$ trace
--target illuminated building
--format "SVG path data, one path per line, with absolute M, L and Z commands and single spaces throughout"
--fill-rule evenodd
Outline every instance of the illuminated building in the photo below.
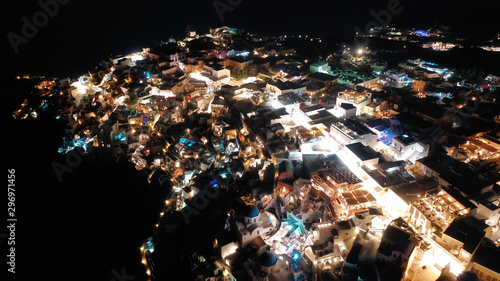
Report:
M 360 83 L 355 86 L 358 87 L 358 86 L 363 87 L 369 89 L 374 92 L 379 92 L 383 90 L 384 85 L 384 81 L 379 77 L 378 77 Z
M 233 67 L 239 70 L 242 70 L 246 68 L 251 64 L 253 63 L 253 59 L 248 57 L 249 56 L 233 56 L 235 57 L 227 58 L 226 59 L 224 63 L 224 66 L 228 66 Z
M 416 226 L 415 220 L 420 225 L 426 226 L 427 222 L 422 222 L 418 220 L 420 218 L 415 218 L 416 216 L 411 209 L 412 202 L 424 197 L 426 193 L 437 188 L 438 184 L 434 180 L 430 179 L 423 181 L 419 184 L 415 182 L 410 182 L 404 183 L 404 182 L 393 184 L 389 181 L 382 179 L 384 184 L 381 184 L 382 188 L 388 186 L 387 192 L 380 197 L 379 204 L 384 207 L 388 216 L 394 219 L 398 217 L 403 216 L 408 212 L 416 219 L 409 220 Z M 427 229 L 423 232 L 430 230 L 430 222 Z
M 313 224 L 310 230 L 312 231 L 314 244 L 310 246 L 311 251 L 306 250 L 305 255 L 309 257 L 309 259 L 316 261 L 317 266 L 322 270 L 332 269 L 340 266 L 346 255 L 344 240 L 352 239 L 355 235 L 355 231 L 349 232 L 352 228 L 350 223 L 347 221 L 339 224 L 335 224 L 330 222 L 318 223 Z M 344 224 L 347 224 L 349 229 L 345 229 Z
M 345 165 L 339 157 L 335 154 L 323 155 L 325 154 L 303 154 L 303 162 L 306 173 L 309 177 L 315 174 L 324 169 L 328 169 L 345 167 Z
M 481 177 L 467 166 L 468 165 L 447 155 L 438 153 L 418 160 L 415 163 L 415 171 L 427 176 L 435 178 L 442 186 L 455 188 L 464 196 L 468 198 L 472 198 L 486 192 L 492 190 L 494 182 L 492 180 Z
M 333 123 L 330 128 L 330 136 L 339 143 L 343 145 L 359 142 L 366 146 L 375 147 L 377 140 L 377 135 L 370 130 L 365 126 L 358 121 L 353 119 L 344 120 Z
M 430 32 L 423 30 L 417 30 L 413 32 L 415 35 L 423 37 L 429 37 L 431 35 Z
M 470 262 L 472 256 L 475 252 L 485 236 L 487 229 L 491 227 L 478 220 L 473 217 L 467 217 L 460 219 L 455 219 L 443 232 L 441 237 L 436 237 L 436 241 L 452 254 L 454 256 L 466 264 Z
M 273 80 L 273 81 L 276 80 L 279 75 L 279 73 L 275 73 L 268 70 L 261 70 L 258 75 L 259 78 L 265 78 Z
M 249 280 L 313 280 L 323 272 L 333 272 L 351 255 L 345 265 L 357 273 L 375 260 L 388 263 L 385 268 L 406 275 L 416 252 L 421 250 L 422 265 L 442 268 L 449 264 L 454 275 L 468 267 L 481 278 L 489 281 L 500 279 L 497 261 L 498 249 L 489 247 L 487 238 L 492 238 L 500 218 L 499 198 L 495 181 L 485 180 L 487 173 L 477 173 L 484 161 L 493 164 L 500 155 L 500 143 L 494 135 L 473 135 L 449 153 L 452 157 L 439 154 L 428 156 L 430 147 L 418 141 L 426 138 L 436 126 L 446 128 L 454 115 L 439 106 L 413 107 L 394 118 L 366 120 L 367 116 L 391 110 L 393 101 L 403 104 L 402 94 L 391 93 L 391 102 L 371 99 L 390 87 L 402 88 L 391 92 L 404 92 L 411 96 L 410 87 L 422 94 L 431 83 L 443 85 L 442 78 L 449 78 L 451 71 L 421 60 L 408 60 L 398 64 L 400 70 L 389 70 L 373 80 L 349 70 L 332 70 L 326 61 L 311 64 L 310 74 L 305 75 L 300 63 L 286 61 L 277 57 L 252 60 L 241 50 L 231 50 L 229 45 L 226 50 L 209 51 L 203 59 L 194 55 L 184 64 L 183 50 L 172 53 L 148 53 L 149 62 L 140 52 L 106 62 L 107 73 L 96 71 L 57 94 L 71 96 L 76 100 L 57 119 L 70 115 L 67 142 L 69 148 L 85 145 L 88 140 L 92 141 L 94 151 L 114 159 L 119 154 L 126 154 L 136 169 L 149 174 L 148 180 L 171 175 L 173 188 L 166 202 L 168 210 L 179 210 L 203 188 L 196 179 L 200 170 L 214 176 L 207 184 L 243 192 L 248 187 L 253 196 L 234 198 L 230 205 L 226 230 L 232 229 L 236 237 L 222 243 L 220 261 L 203 264 L 200 253 L 192 254 L 211 273 L 207 279 L 232 280 L 229 272 L 248 274 Z M 345 90 L 337 96 L 337 114 L 327 105 L 311 105 L 309 98 L 340 83 L 352 84 L 361 80 L 356 86 L 367 91 Z M 213 57 L 224 57 L 231 52 L 235 57 L 223 60 L 224 64 L 242 70 L 252 63 L 271 70 L 261 71 L 261 75 L 275 80 L 266 84 L 253 77 L 243 81 L 228 78 L 232 74 Z M 417 248 L 409 233 L 388 225 L 392 218 L 403 217 L 407 222 L 406 229 L 418 234 L 426 249 Z M 144 252 L 159 252 L 150 239 L 141 250 L 144 265 L 152 262 Z M 347 61 L 357 66 L 362 63 L 371 64 L 361 49 L 358 57 Z M 96 131 L 78 132 L 91 119 L 96 119 Z M 51 81 L 44 81 L 35 88 L 42 92 L 54 86 Z M 266 51 L 265 42 L 250 47 L 258 55 Z M 244 172 L 249 184 L 233 184 Z M 451 98 L 451 94 L 431 92 L 427 96 Z M 490 74 L 486 80 L 498 84 L 500 75 Z M 412 81 L 407 73 L 418 74 L 426 79 Z M 90 82 L 99 77 L 103 79 L 99 86 L 91 86 Z M 159 85 L 164 77 L 177 83 Z M 221 39 L 218 48 L 231 41 L 218 35 Z M 379 248 L 376 243 L 372 237 L 383 237 Z M 381 64 L 373 69 L 383 71 L 388 64 Z M 355 276 L 346 270 L 343 280 Z M 89 104 L 91 109 L 82 110 L 79 104 Z M 237 208 L 240 199 L 245 202 L 245 208 Z M 152 264 L 146 273 L 155 275 Z M 387 34 L 399 36 L 398 31 L 392 30 Z M 392 117 L 389 112 L 375 116 Z M 374 150 L 383 151 L 384 159 Z M 38 115 L 47 105 L 42 103 Z M 456 87 L 450 81 L 445 87 Z M 461 97 L 463 89 L 457 89 Z M 381 269 L 381 280 L 385 277 Z
M 450 189 L 442 187 L 427 191 L 416 200 L 411 202 L 409 207 L 409 211 L 413 225 L 419 228 L 419 232 L 430 236 L 433 232 L 442 231 L 447 228 L 454 219 L 458 217 L 468 215 L 473 209 L 475 213 L 476 206 L 470 202 L 460 194 Z
M 346 119 L 348 119 L 356 116 L 356 108 L 353 104 L 347 103 L 342 103 L 337 109 L 339 113 L 338 112 L 338 117 Z
M 440 74 L 435 71 L 428 69 L 420 67 L 416 67 L 413 73 L 416 75 L 430 79 L 433 78 L 439 78 L 441 77 Z
M 500 219 L 500 208 L 498 205 L 499 199 L 499 195 L 492 191 L 489 191 L 478 196 L 470 200 L 472 203 L 477 206 L 477 210 L 474 216 L 485 221 L 485 223 L 491 226 L 494 226 L 498 224 Z
M 415 79 L 413 83 L 413 87 L 414 91 L 418 92 L 419 93 L 423 93 L 429 84 L 429 82 L 424 80 L 419 79 Z
M 387 150 L 386 151 L 389 156 L 396 160 L 400 160 L 409 161 L 413 163 L 417 160 L 427 156 L 430 148 L 429 144 L 425 144 L 416 140 L 415 138 L 407 134 L 403 134 L 393 138 L 391 145 L 387 146 Z
M 228 113 L 228 111 L 226 103 L 222 96 L 218 96 L 214 98 L 213 99 L 210 104 L 210 113 L 211 111 L 213 117 L 222 118 L 222 117 L 226 117 Z
M 319 72 L 319 73 L 332 74 L 331 68 L 326 61 L 318 61 L 318 62 L 311 64 L 309 70 L 311 74 Z
M 358 189 L 342 193 L 342 197 L 346 204 L 345 205 L 349 211 L 349 216 L 354 215 L 357 211 L 366 209 L 370 207 L 376 203 L 376 199 L 371 193 L 366 190 L 362 189 Z
M 360 167 L 364 165 L 372 165 L 377 164 L 379 160 L 380 154 L 376 152 L 371 148 L 365 145 L 360 142 L 345 145 L 345 150 L 349 158 L 355 166 Z
M 118 58 L 114 58 L 113 61 L 114 67 L 115 65 L 117 69 L 121 69 L 126 67 L 130 67 L 133 66 L 133 63 L 131 58 L 125 57 L 116 57 Z
M 482 161 L 492 161 L 500 156 L 500 141 L 496 137 L 486 134 L 482 133 L 478 133 L 467 138 L 466 142 L 453 149 L 449 153 L 449 155 L 456 159 L 472 165 L 476 166 Z
M 285 94 L 294 92 L 292 87 L 291 87 L 287 84 L 281 80 L 277 79 L 276 82 L 267 83 L 266 88 L 267 91 L 273 94 L 276 94 L 278 97 Z
M 413 176 L 405 169 L 406 162 L 402 160 L 398 161 L 392 162 L 385 162 L 374 165 L 365 166 L 364 169 L 368 174 L 371 177 L 383 188 L 391 187 L 397 185 L 402 185 L 411 182 L 415 180 Z
M 161 57 L 169 60 L 178 63 L 185 61 L 187 57 L 186 56 L 186 52 L 182 51 L 179 49 L 177 49 L 175 44 L 167 44 L 162 47 L 152 50 L 150 49 L 144 50 L 148 52 L 145 54 L 149 59 L 153 60 L 157 60 Z
M 213 76 L 218 79 L 221 79 L 230 77 L 230 70 L 218 64 L 212 64 L 208 65 L 205 65 L 204 68 L 206 70 Z
M 482 49 L 488 51 L 496 52 L 500 52 L 500 46 L 478 46 Z
M 265 212 L 261 213 L 257 207 L 253 205 L 247 205 L 243 212 L 243 221 L 237 221 L 236 224 L 240 247 L 244 248 L 254 239 L 259 236 L 266 238 L 270 237 L 275 226 L 271 222 L 269 219 L 270 214 Z
M 262 103 L 264 98 L 265 93 L 263 93 L 262 89 L 259 87 L 254 83 L 247 83 L 240 86 L 236 91 L 235 89 L 233 98 L 237 100 L 243 100 L 245 99 L 251 101 L 254 106 L 256 106 Z
M 383 76 L 386 80 L 388 85 L 394 87 L 401 88 L 412 84 L 413 83 L 413 79 L 409 78 L 407 74 L 404 72 L 393 69 L 391 69 L 384 72 Z
M 172 62 L 163 62 L 159 64 L 161 71 L 164 77 L 165 76 L 172 75 L 180 70 L 181 70 L 177 64 L 175 62 L 171 61 Z
M 347 103 L 352 104 L 355 108 L 356 106 L 356 116 L 363 114 L 365 110 L 365 106 L 369 104 L 371 102 L 372 98 L 372 97 L 371 93 L 367 92 L 360 92 L 353 90 L 345 90 L 347 91 L 340 92 L 337 98 L 336 102 L 336 106 L 340 106 L 343 103 Z
M 319 104 L 311 106 L 302 106 L 298 103 L 295 103 L 293 113 L 293 121 L 297 124 L 303 125 L 305 127 L 311 127 L 313 126 L 327 128 L 326 124 L 328 125 L 335 120 L 335 117 L 327 110 L 323 106 Z
M 387 227 L 391 221 L 387 216 L 383 215 L 382 210 L 378 207 L 370 207 L 366 210 L 356 212 L 355 216 L 352 219 L 356 225 L 357 228 L 362 231 L 367 232 L 369 231 L 376 234 L 384 231 Z
M 317 85 L 322 89 L 331 87 L 337 84 L 337 82 L 338 78 L 329 74 L 324 73 L 320 72 L 316 72 L 311 74 L 310 73 L 307 77 L 307 81 L 308 79 L 312 84 Z
M 500 81 L 500 73 L 494 73 L 492 74 L 488 74 L 486 78 L 485 79 L 485 80 L 490 81 L 494 83 L 499 83 Z
M 284 254 L 277 255 L 271 251 L 263 249 L 258 254 L 258 258 L 253 262 L 246 262 L 244 266 L 247 271 L 250 280 L 261 281 L 286 281 L 290 280 L 297 281 L 306 280 L 307 276 L 301 266 L 300 255 L 296 256 L 282 255 Z M 297 257 L 297 260 L 293 259 Z
M 436 42 L 434 42 L 422 44 L 422 48 L 432 48 L 433 50 L 442 51 L 447 51 L 456 47 L 458 45 L 451 43 L 446 43 L 438 41 Z M 459 44 L 458 46 L 460 46 Z

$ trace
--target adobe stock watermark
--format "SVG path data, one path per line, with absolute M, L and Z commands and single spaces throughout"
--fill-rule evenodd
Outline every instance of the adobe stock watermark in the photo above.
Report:
M 465 105 L 461 107 L 457 107 L 454 111 L 450 110 L 446 110 L 443 114 L 445 118 L 451 114 L 453 114 L 449 121 L 452 122 L 454 127 L 460 127 L 463 122 L 463 118 L 468 118 L 472 116 L 476 112 L 480 105 L 479 98 L 475 95 L 469 95 L 466 99 Z M 442 144 L 441 137 L 446 134 L 445 130 L 439 127 L 435 127 L 428 137 L 421 142 L 429 145 L 429 150 L 428 155 L 431 155 L 435 152 L 437 144 Z
M 114 277 L 111 278 L 110 281 L 129 281 L 134 280 L 136 276 L 131 275 L 127 275 L 126 272 L 125 267 L 122 267 L 121 272 L 121 273 L 118 272 L 114 269 L 111 270 L 111 272 Z
M 213 187 L 215 188 L 206 187 L 192 198 L 192 206 L 186 205 L 181 211 L 182 216 L 186 224 L 189 224 L 191 215 L 196 215 L 200 214 L 200 211 L 206 208 L 209 204 L 211 199 L 217 198 L 219 194 L 219 188 Z
M 77 147 L 76 148 L 70 151 L 66 154 L 65 160 L 65 164 L 62 163 L 58 161 L 54 161 L 50 164 L 57 177 L 60 183 L 63 181 L 63 175 L 66 173 L 71 173 L 73 170 L 75 168 L 81 164 L 83 160 L 82 156 L 85 155 L 86 151 L 83 148 Z
M 215 10 L 221 22 L 222 21 L 224 20 L 224 13 L 228 11 L 232 12 L 236 6 L 240 5 L 243 1 L 244 0 L 216 0 L 212 3 L 213 5 Z
M 12 47 L 15 54 L 19 53 L 19 46 L 22 44 L 28 44 L 30 39 L 33 39 L 38 33 L 40 28 L 45 27 L 48 23 L 50 18 L 54 17 L 59 13 L 60 5 L 64 5 L 68 4 L 71 0 L 39 0 L 38 4 L 41 9 L 36 12 L 32 15 L 31 20 L 24 16 L 21 18 L 22 24 L 20 35 L 18 33 L 10 32 L 6 35 Z
M 382 9 L 378 11 L 372 10 L 371 9 L 370 14 L 374 19 L 366 23 L 364 27 L 364 32 L 360 27 L 356 26 L 353 30 L 357 33 L 354 38 L 354 43 L 356 47 L 351 46 L 351 45 L 344 42 L 341 43 L 341 46 L 345 46 L 351 48 L 356 49 L 362 46 L 366 47 L 369 44 L 370 40 L 366 35 L 373 29 L 388 25 L 392 21 L 392 17 L 401 13 L 404 9 L 404 7 L 399 0 L 389 0 L 385 9 Z M 362 38 L 362 42 L 360 42 L 359 38 Z

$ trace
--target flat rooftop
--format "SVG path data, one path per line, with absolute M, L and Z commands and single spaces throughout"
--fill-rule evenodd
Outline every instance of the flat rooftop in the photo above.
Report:
M 371 148 L 362 144 L 363 143 L 356 142 L 358 143 L 349 144 L 345 146 L 348 149 L 353 153 L 361 160 L 363 161 L 377 158 L 381 155 L 379 153 L 375 151 Z

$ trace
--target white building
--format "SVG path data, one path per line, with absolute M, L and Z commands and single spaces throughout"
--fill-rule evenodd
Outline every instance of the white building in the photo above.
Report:
M 355 165 L 359 167 L 365 165 L 373 165 L 378 164 L 380 154 L 376 152 L 370 147 L 366 146 L 359 142 L 356 143 L 345 145 L 345 150 L 348 157 Z
M 204 70 L 208 71 L 211 75 L 218 79 L 229 77 L 230 77 L 230 70 L 226 68 L 221 65 L 217 64 L 213 64 L 211 65 L 206 65 L 204 66 Z
M 260 211 L 255 205 L 248 205 L 243 213 L 244 217 L 243 222 L 236 221 L 237 232 L 240 242 L 240 246 L 243 248 L 254 239 L 260 235 L 263 237 L 268 237 L 271 233 L 274 227 L 269 218 L 270 214 L 266 212 L 262 213 Z
M 395 160 L 400 160 L 409 161 L 413 163 L 417 160 L 427 156 L 429 152 L 430 146 L 429 144 L 425 144 L 417 141 L 412 137 L 406 134 L 404 134 L 393 138 L 391 145 L 387 149 L 388 154 Z
M 342 104 L 352 104 L 356 109 L 356 116 L 358 116 L 364 113 L 365 113 L 365 107 L 369 104 L 371 103 L 372 97 L 371 93 L 367 92 L 360 92 L 353 90 L 347 90 L 339 93 L 336 102 L 336 106 L 340 108 Z
M 339 143 L 343 145 L 359 142 L 367 146 L 374 148 L 377 143 L 377 135 L 370 130 L 359 122 L 355 120 L 344 120 L 332 124 L 330 128 L 330 136 Z

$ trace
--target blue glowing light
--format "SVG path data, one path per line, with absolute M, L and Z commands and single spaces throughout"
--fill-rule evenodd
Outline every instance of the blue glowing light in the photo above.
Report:
M 181 138 L 180 141 L 181 143 L 186 145 L 190 147 L 194 144 L 195 144 L 195 142 L 191 140 L 189 140 L 185 138 Z
M 118 134 L 120 135 L 115 136 L 115 140 L 120 141 L 126 141 L 127 139 L 127 137 L 123 135 L 123 133 Z
M 238 56 L 248 56 L 249 54 L 249 52 L 242 52 L 242 53 L 235 55 Z
M 430 33 L 424 30 L 417 30 L 413 33 L 415 34 L 422 37 L 429 37 L 430 35 Z
M 84 154 L 88 152 L 87 149 L 88 144 L 92 142 L 93 141 L 95 137 L 90 138 L 84 137 L 79 139 L 70 141 L 65 143 L 63 146 L 58 148 L 58 153 L 62 154 L 66 154 L 77 147 L 81 147 L 84 151 L 83 152 Z
M 210 184 L 212 187 L 217 187 L 218 186 L 217 182 L 218 181 L 214 179 L 214 180 L 211 181 Z
M 150 253 L 154 252 L 154 245 L 152 239 L 152 237 L 149 237 L 145 245 L 144 244 L 144 249 L 149 251 Z
M 380 138 L 378 140 L 385 144 L 385 145 L 390 146 L 392 143 L 393 138 L 396 136 L 396 133 L 389 128 L 382 131 Z
M 299 252 L 294 251 L 291 257 L 294 261 L 298 261 L 299 260 L 301 256 Z
M 151 77 L 151 75 L 149 71 L 145 71 L 145 77 L 146 79 L 150 79 Z

